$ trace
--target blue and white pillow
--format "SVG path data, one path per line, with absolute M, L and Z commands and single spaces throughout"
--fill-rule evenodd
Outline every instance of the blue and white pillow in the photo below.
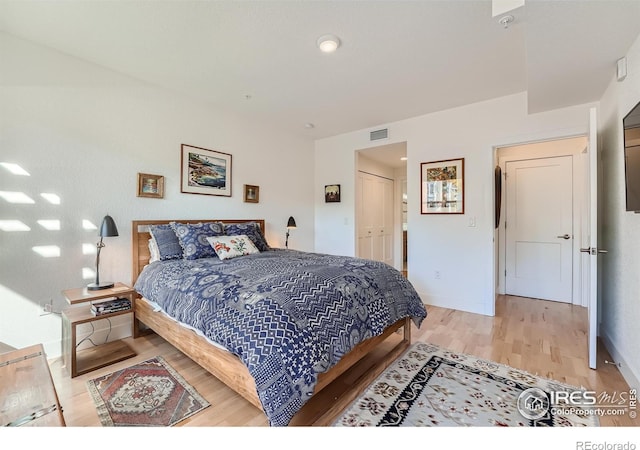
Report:
M 225 234 L 223 224 L 218 222 L 211 222 L 192 224 L 172 222 L 170 224 L 179 242 L 182 252 L 182 258 L 190 260 L 203 258 L 218 257 L 206 238 L 214 236 L 220 236 Z
M 247 223 L 227 224 L 224 225 L 224 234 L 229 236 L 242 235 L 246 235 L 253 243 L 260 252 L 271 250 L 264 236 L 259 224 L 256 222 L 245 222 Z
M 174 231 L 170 225 L 166 224 L 167 225 L 150 225 L 149 228 L 150 233 L 157 247 L 159 254 L 159 259 L 163 261 L 165 260 L 180 259 L 183 257 L 183 251 L 178 239 Z

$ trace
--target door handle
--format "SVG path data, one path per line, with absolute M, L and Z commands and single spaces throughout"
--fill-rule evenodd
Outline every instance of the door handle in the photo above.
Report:
M 594 255 L 602 253 L 604 253 L 605 254 L 609 252 L 607 250 L 591 248 L 580 248 L 580 252 L 589 253 L 589 254 Z
M 567 240 L 571 238 L 572 237 L 568 234 L 563 234 L 565 235 L 557 236 L 557 238 L 559 238 Z

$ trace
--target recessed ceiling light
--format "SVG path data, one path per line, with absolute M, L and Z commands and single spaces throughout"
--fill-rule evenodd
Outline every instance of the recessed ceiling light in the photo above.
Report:
M 340 45 L 340 39 L 333 35 L 325 35 L 318 38 L 317 44 L 321 51 L 326 53 L 330 53 L 335 51 Z
M 307 123 L 303 126 L 306 126 L 304 127 L 308 129 L 312 129 L 316 126 L 312 123 Z

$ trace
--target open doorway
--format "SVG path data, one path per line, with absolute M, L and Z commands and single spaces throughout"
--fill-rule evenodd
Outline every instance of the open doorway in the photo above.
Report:
M 586 157 L 587 139 L 585 136 L 496 148 L 496 162 L 502 173 L 501 191 L 501 209 L 500 220 L 496 229 L 497 279 L 496 293 L 584 305 L 582 284 L 584 267 L 580 255 L 580 243 L 584 241 L 586 230 L 584 226 L 588 210 L 586 206 Z
M 408 199 L 406 188 L 407 175 L 406 152 L 406 142 L 361 149 L 356 151 L 356 198 L 355 202 L 356 232 L 356 255 L 368 259 L 380 260 L 407 274 L 406 242 L 408 227 L 406 215 Z

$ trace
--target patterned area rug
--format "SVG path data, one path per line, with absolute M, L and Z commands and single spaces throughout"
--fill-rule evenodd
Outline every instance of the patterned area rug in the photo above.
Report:
M 122 370 L 88 381 L 87 386 L 96 406 L 101 422 L 103 426 L 172 426 L 211 405 L 171 367 L 162 357 L 158 356 Z
M 575 387 L 549 380 L 497 363 L 479 359 L 469 355 L 454 353 L 430 344 L 415 343 L 378 377 L 360 397 L 334 422 L 333 426 L 514 426 L 518 427 L 599 426 L 599 421 L 592 408 L 582 406 L 553 404 L 550 400 L 558 397 L 555 392 L 571 392 L 581 390 Z

